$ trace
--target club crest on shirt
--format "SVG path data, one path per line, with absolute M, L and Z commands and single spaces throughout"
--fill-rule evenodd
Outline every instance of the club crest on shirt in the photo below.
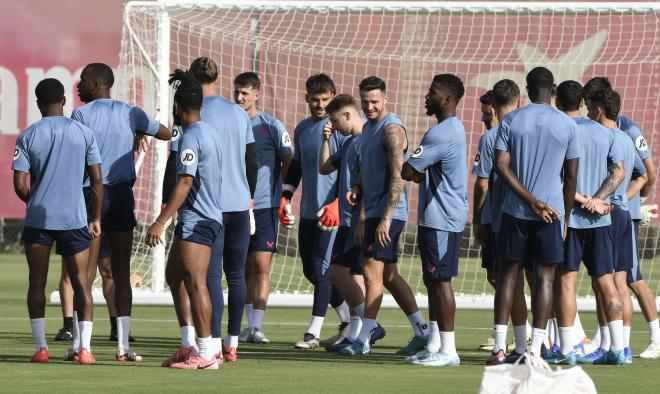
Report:
M 16 147 L 15 147 L 13 155 L 13 161 L 17 160 L 20 156 L 20 150 Z
M 418 147 L 411 156 L 411 157 L 415 158 L 420 157 L 423 153 L 424 149 L 423 145 L 419 145 Z
M 180 159 L 183 165 L 190 165 L 196 162 L 196 154 L 190 149 L 185 149 L 181 154 L 181 159 Z
M 642 151 L 647 151 L 648 149 L 648 145 L 645 139 L 642 135 L 641 135 L 636 138 L 635 143 L 637 150 Z
M 286 132 L 285 131 L 282 135 L 282 139 L 281 141 L 283 146 L 288 147 L 292 146 L 291 145 L 291 142 L 289 134 Z

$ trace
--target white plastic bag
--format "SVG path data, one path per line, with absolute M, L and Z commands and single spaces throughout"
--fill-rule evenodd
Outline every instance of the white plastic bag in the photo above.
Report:
M 507 394 L 511 393 L 522 394 L 568 393 L 579 394 L 593 394 L 598 393 L 592 380 L 581 367 L 577 366 L 571 368 L 552 370 L 544 360 L 536 357 L 525 357 L 522 363 L 522 356 L 516 363 L 485 367 L 484 373 L 479 392 L 481 394 Z

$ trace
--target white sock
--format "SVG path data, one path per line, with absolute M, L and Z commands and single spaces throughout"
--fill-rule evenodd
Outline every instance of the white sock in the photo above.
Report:
M 493 351 L 493 353 L 497 353 L 500 350 L 504 350 L 506 353 L 506 340 L 508 325 L 503 325 L 495 324 L 493 331 L 493 337 L 495 341 Z
M 129 348 L 129 337 L 131 321 L 131 316 L 117 316 L 117 328 L 118 342 L 118 346 L 122 348 L 127 352 Z
M 573 345 L 576 346 L 580 344 L 584 338 L 588 337 L 587 336 L 583 328 L 579 315 L 580 314 L 576 312 L 576 314 L 573 327 L 574 327 L 573 336 Z
M 371 332 L 377 325 L 376 320 L 364 318 L 362 320 L 362 325 L 361 329 L 357 338 L 360 342 L 364 344 L 368 344 Z
M 203 338 L 198 338 L 199 352 L 199 356 L 208 361 L 212 360 L 212 359 L 215 355 L 212 351 L 212 338 L 210 335 L 209 337 Z
M 597 323 L 597 324 L 594 335 L 591 340 L 592 344 L 597 347 L 600 347 L 601 339 L 601 335 L 600 326 L 598 322 Z
M 42 347 L 47 349 L 48 348 L 45 335 L 45 318 L 38 318 L 36 319 L 30 319 L 32 335 L 35 341 L 35 350 L 39 351 Z
M 357 305 L 354 309 L 358 316 L 362 318 L 363 316 L 364 318 L 364 311 L 365 307 L 364 303 L 360 303 L 362 304 Z
M 609 326 L 601 326 L 600 329 L 601 336 L 600 347 L 604 350 L 606 351 L 610 349 L 611 343 L 610 331 L 608 327 Z
M 549 319 L 547 325 L 546 324 L 546 329 L 548 340 L 551 347 L 554 343 L 554 326 L 551 319 Z
M 428 326 L 427 326 L 425 321 L 419 309 L 418 311 L 408 316 L 407 316 L 410 322 L 413 331 L 413 335 L 418 336 L 427 336 L 429 332 Z
M 93 321 L 79 321 L 80 341 L 80 349 L 84 348 L 91 352 L 91 340 L 93 325 Z
M 211 342 L 211 351 L 214 355 L 220 353 L 220 352 L 222 349 L 222 339 L 220 338 L 212 337 Z
M 253 319 L 253 304 L 245 304 L 244 309 L 248 324 L 248 328 L 254 328 Z
M 654 321 L 648 323 L 649 332 L 649 336 L 651 341 L 657 344 L 660 344 L 660 324 L 659 319 L 655 319 Z
M 561 353 L 565 355 L 573 351 L 574 325 L 569 327 L 559 327 L 560 349 Z
M 225 348 L 237 348 L 238 346 L 238 336 L 225 335 L 223 343 Z
M 350 310 L 347 303 L 344 301 L 342 304 L 335 308 L 334 308 L 341 322 L 346 322 L 346 323 L 350 322 Z
M 442 345 L 439 328 L 437 322 L 438 321 L 430 321 L 429 332 L 428 339 L 426 347 L 427 351 L 431 353 L 436 353 L 440 351 Z
M 514 333 L 515 351 L 519 354 L 525 354 L 527 351 L 527 326 L 513 326 Z
M 253 309 L 251 314 L 252 316 L 252 322 L 250 328 L 257 328 L 261 329 L 262 327 L 264 317 L 265 313 L 265 310 Z
M 77 311 L 74 311 L 73 313 L 72 342 L 72 350 L 75 352 L 79 352 L 81 348 L 80 339 L 79 323 L 78 318 Z
M 312 316 L 312 318 L 309 324 L 309 326 L 307 330 L 307 333 L 313 334 L 316 338 L 319 338 L 322 327 L 324 321 L 324 317 L 314 316 Z
M 440 352 L 446 355 L 452 356 L 457 354 L 456 350 L 455 341 L 455 336 L 453 331 L 451 332 L 439 332 L 440 336 L 441 346 Z
M 555 344 L 559 346 L 561 346 L 561 341 L 559 335 L 559 326 L 556 318 L 552 318 L 553 332 L 552 331 L 553 337 L 551 337 L 551 341 Z
M 608 325 L 610 333 L 610 338 L 611 342 L 610 349 L 614 351 L 623 350 L 624 348 L 623 320 L 616 320 L 614 321 L 608 322 Z
M 529 322 L 530 321 L 526 321 L 526 334 L 527 338 L 531 338 L 532 331 L 532 327 Z
M 348 340 L 351 342 L 355 341 L 355 340 L 359 334 L 360 331 L 362 326 L 362 319 L 358 316 L 351 316 L 350 328 L 348 336 Z
M 629 326 L 623 326 L 624 347 L 624 348 L 628 347 L 629 349 L 630 345 L 631 327 Z
M 546 330 L 541 329 L 533 327 L 532 332 L 532 340 L 530 352 L 534 355 L 540 358 L 541 354 L 541 345 L 543 344 L 543 340 L 547 334 Z
M 547 348 L 545 349 L 550 349 L 549 337 L 548 339 L 547 335 L 543 340 L 543 345 Z M 531 339 L 531 334 L 530 337 Z
M 187 348 L 191 347 L 196 345 L 195 338 L 195 330 L 194 326 L 181 326 L 180 331 L 182 347 Z

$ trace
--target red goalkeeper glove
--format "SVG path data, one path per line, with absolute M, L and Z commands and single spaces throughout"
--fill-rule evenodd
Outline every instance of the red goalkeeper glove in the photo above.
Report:
M 316 213 L 319 218 L 318 227 L 324 231 L 332 231 L 338 228 L 339 223 L 338 202 L 337 198 L 327 205 L 323 207 Z
M 278 211 L 278 218 L 281 224 L 288 229 L 292 229 L 295 223 L 295 217 L 292 213 L 292 209 L 290 200 L 283 196 L 280 200 L 280 205 Z

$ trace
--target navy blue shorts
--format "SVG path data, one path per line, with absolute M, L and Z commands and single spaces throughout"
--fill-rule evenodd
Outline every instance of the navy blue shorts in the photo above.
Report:
M 133 187 L 134 181 L 128 181 L 126 182 L 120 182 L 113 185 L 104 185 L 103 205 L 102 209 L 101 220 L 102 230 L 110 231 L 127 232 L 132 231 L 137 225 L 135 214 L 135 204 L 133 192 Z M 91 216 L 92 202 L 92 195 L 90 186 L 83 189 L 89 218 Z
M 580 263 L 582 260 L 587 268 L 589 276 L 596 277 L 613 273 L 614 267 L 613 235 L 611 226 L 600 227 L 587 229 L 579 229 L 569 228 L 566 239 L 565 248 L 565 262 L 560 265 L 560 268 L 567 271 L 579 271 Z
M 331 261 L 331 265 L 337 265 L 349 268 L 352 275 L 363 275 L 363 270 L 364 262 L 360 247 L 356 246 L 354 242 L 354 232 L 350 226 L 343 226 L 338 229 L 333 246 Z
M 388 263 L 396 263 L 398 258 L 398 242 L 405 225 L 405 221 L 392 218 L 389 229 L 389 235 L 391 242 L 382 248 L 375 240 L 375 232 L 381 220 L 380 218 L 369 218 L 365 220 L 363 243 L 363 255 L 367 258 L 374 258 L 382 260 Z
M 497 272 L 498 271 L 497 267 L 496 234 L 492 230 L 491 224 L 484 224 L 483 226 L 486 233 L 486 241 L 484 245 L 481 245 L 481 254 L 482 268 L 489 269 L 487 270 L 493 269 Z
M 22 236 L 23 242 L 51 246 L 55 241 L 56 245 L 56 253 L 64 257 L 69 257 L 88 249 L 92 238 L 87 227 L 83 227 L 78 229 L 66 230 L 54 230 L 38 229 L 27 226 L 23 228 Z
M 611 223 L 613 246 L 613 266 L 615 272 L 621 272 L 630 270 L 633 266 L 634 261 L 637 260 L 636 251 L 635 238 L 633 232 L 633 223 L 628 211 L 622 209 L 615 206 L 610 214 L 612 225 Z
M 261 251 L 275 253 L 276 249 L 278 229 L 277 208 L 264 208 L 253 210 L 256 228 L 255 233 L 250 238 L 249 251 Z
M 503 213 L 501 226 L 497 241 L 497 250 L 499 255 L 503 260 L 531 264 L 561 264 L 564 260 L 564 252 L 562 234 L 562 225 L 560 221 L 548 223 L 542 221 L 518 219 L 506 213 Z
M 217 237 L 222 234 L 223 225 L 218 222 L 213 220 L 200 220 L 202 221 L 190 222 L 185 222 L 181 221 L 177 223 L 174 232 L 175 236 L 183 240 L 205 245 L 211 247 L 215 242 Z
M 458 275 L 458 266 L 460 251 L 462 232 L 450 232 L 427 227 L 419 226 L 418 231 L 418 243 L 422 265 L 422 270 L 425 277 L 433 279 L 444 278 L 451 278 Z
M 629 283 L 633 283 L 643 279 L 638 251 L 639 224 L 640 220 L 633 220 L 633 244 L 635 248 L 634 250 L 633 257 L 634 258 L 632 268 L 628 270 L 627 281 Z

